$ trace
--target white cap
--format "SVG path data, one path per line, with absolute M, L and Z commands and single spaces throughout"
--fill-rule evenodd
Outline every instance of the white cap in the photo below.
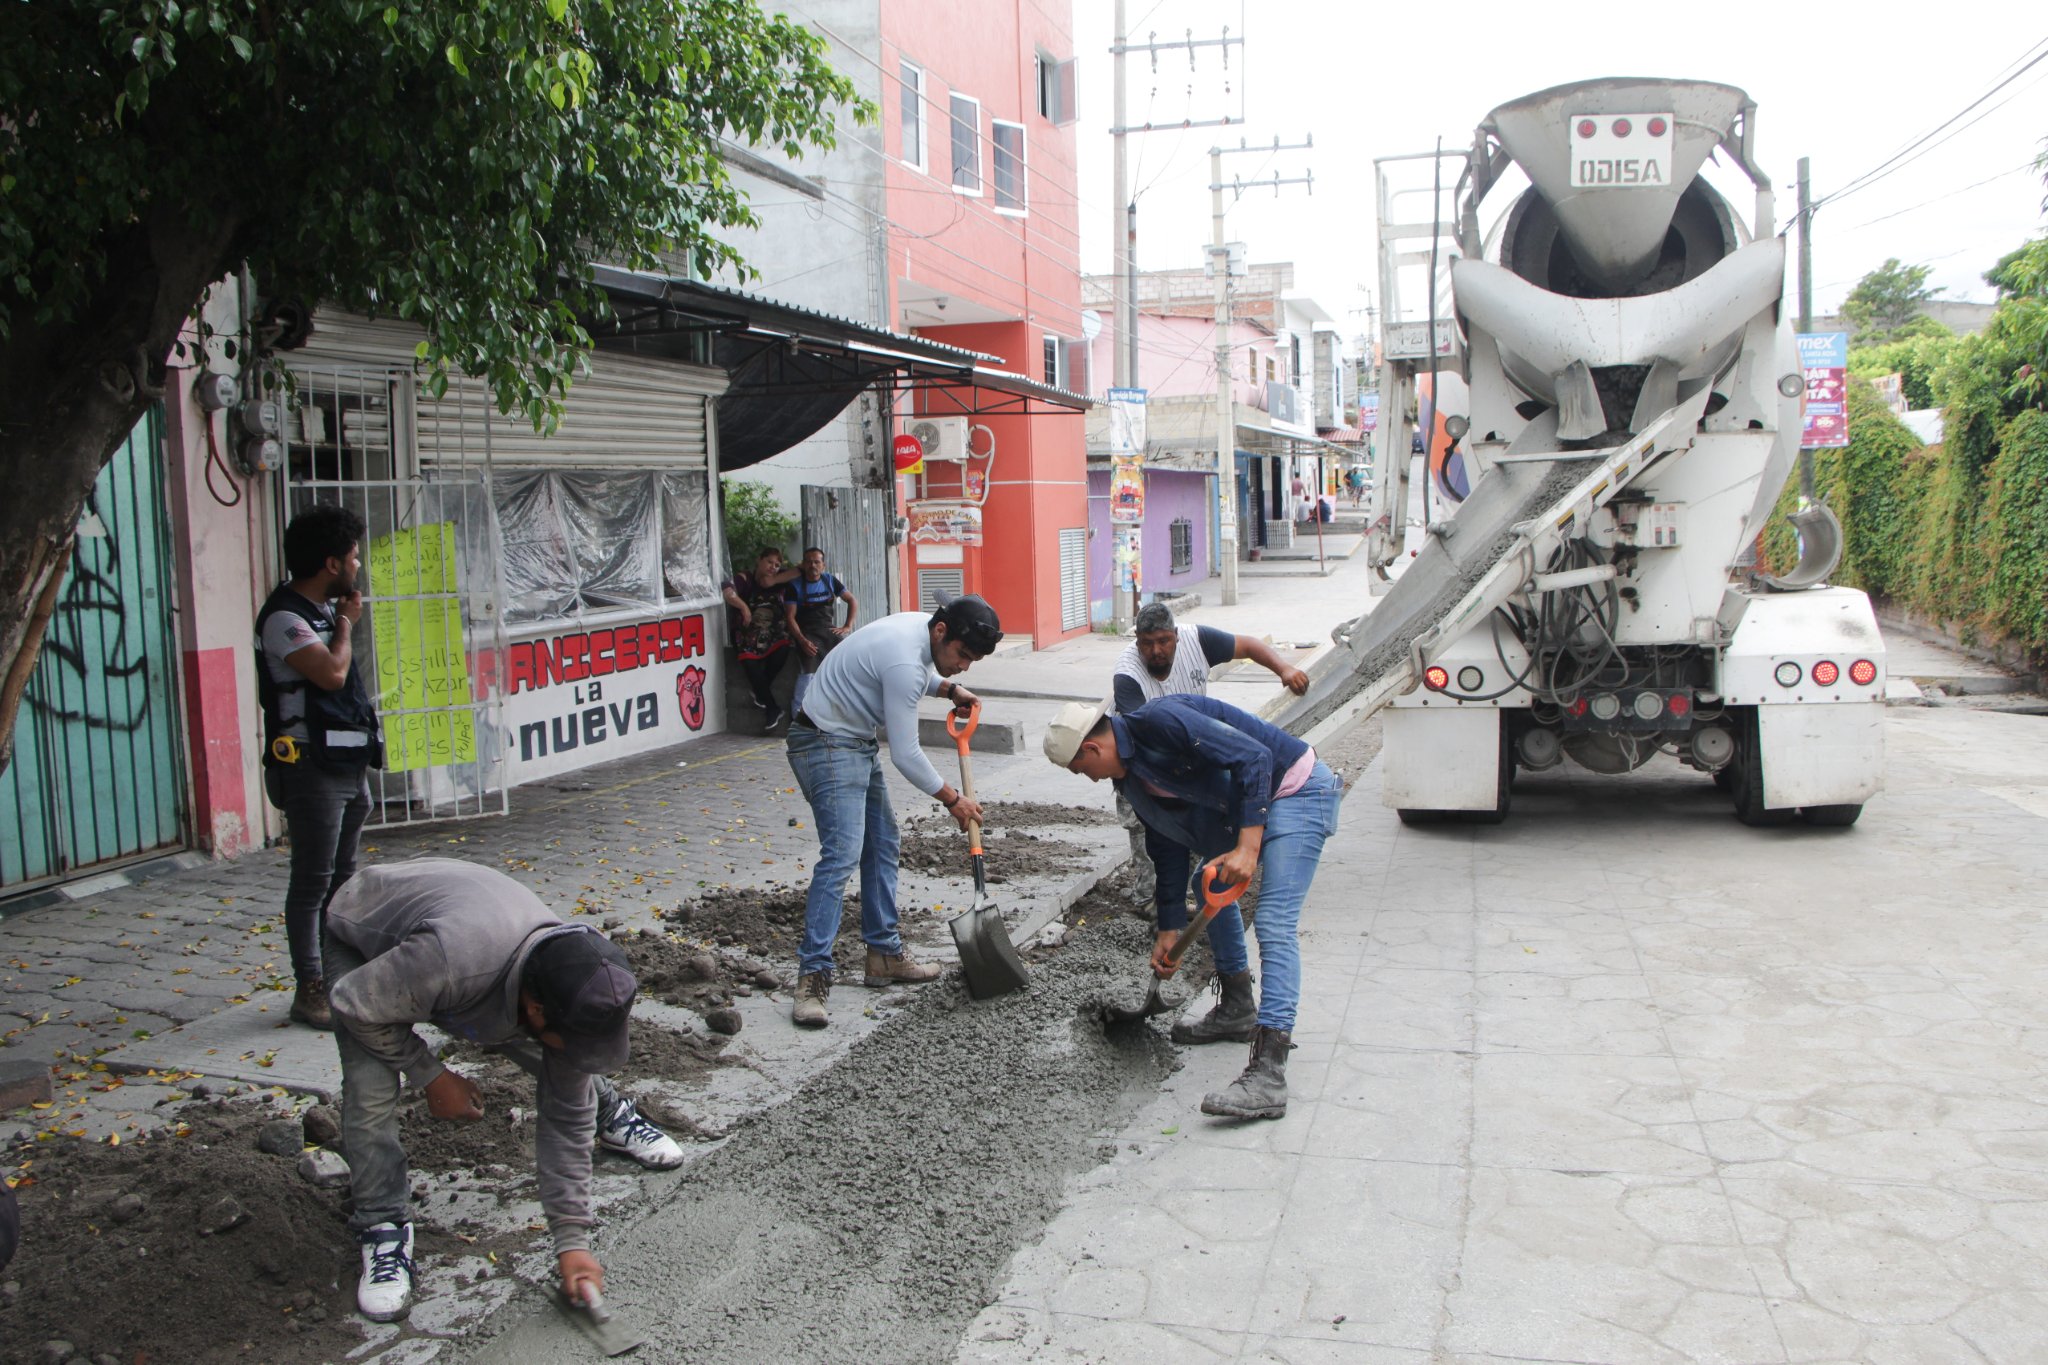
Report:
M 1096 702 L 1071 702 L 1062 707 L 1048 726 L 1043 742 L 1043 750 L 1048 759 L 1061 768 L 1069 767 L 1089 734 L 1110 709 L 1111 702 L 1104 700 Z

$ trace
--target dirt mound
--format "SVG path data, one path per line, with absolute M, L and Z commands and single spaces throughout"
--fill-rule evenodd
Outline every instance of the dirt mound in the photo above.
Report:
M 735 995 L 785 984 L 791 976 L 803 932 L 807 887 L 775 883 L 759 888 L 716 888 L 661 915 L 666 936 L 642 935 L 621 940 L 645 996 L 699 1011 L 730 1003 Z M 847 896 L 834 951 L 835 970 L 842 975 L 862 969 L 865 951 L 860 931 L 858 893 Z M 925 908 L 899 904 L 899 918 L 907 936 Z
M 13 1306 L 0 1314 L 0 1360 L 33 1361 L 42 1341 L 68 1339 L 83 1361 L 103 1352 L 125 1363 L 339 1359 L 363 1340 L 352 1320 L 357 1251 L 341 1210 L 341 1192 L 316 1189 L 296 1175 L 296 1159 L 256 1151 L 256 1130 L 275 1115 L 264 1107 L 188 1108 L 188 1136 L 157 1135 L 115 1147 L 69 1139 L 34 1145 L 19 1193 L 24 1219 L 21 1251 L 5 1273 L 21 1287 Z M 230 1199 L 242 1217 L 225 1231 L 199 1231 L 233 1217 L 221 1202 Z
M 1119 822 L 1112 811 L 1039 802 L 993 802 L 985 807 L 985 829 L 992 831 L 1042 827 L 1052 825 L 1084 826 L 1113 825 Z
M 1088 855 L 1082 847 L 1052 836 L 1032 834 L 1016 827 L 984 830 L 985 879 L 991 886 L 1033 876 L 1055 875 L 1083 865 Z M 949 820 L 940 822 L 920 821 L 903 827 L 899 865 L 903 870 L 939 876 L 971 877 L 971 856 L 967 837 Z

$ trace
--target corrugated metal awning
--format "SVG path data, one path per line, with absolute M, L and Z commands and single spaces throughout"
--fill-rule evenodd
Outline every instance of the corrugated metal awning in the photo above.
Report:
M 800 443 L 821 428 L 866 388 L 918 389 L 929 412 L 1032 415 L 1081 412 L 1092 400 L 1000 368 L 994 357 L 699 281 L 600 267 L 595 277 L 613 298 L 617 320 L 592 332 L 600 349 L 708 363 L 727 371 L 731 385 L 717 401 L 720 468 L 742 469 Z

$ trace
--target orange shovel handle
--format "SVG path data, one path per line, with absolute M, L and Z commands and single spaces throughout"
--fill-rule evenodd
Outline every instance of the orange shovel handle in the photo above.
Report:
M 978 699 L 972 706 L 964 726 L 960 724 L 957 711 L 949 711 L 946 720 L 946 727 L 949 734 L 955 740 L 956 746 L 963 757 L 967 754 L 971 738 L 978 728 L 980 711 L 980 703 Z
M 1204 864 L 1201 877 L 1202 908 L 1181 931 L 1167 954 L 1167 960 L 1172 970 L 1177 970 L 1182 955 L 1221 909 L 1233 904 L 1241 898 L 1248 886 L 1246 881 L 1218 889 L 1211 884 L 1213 864 Z

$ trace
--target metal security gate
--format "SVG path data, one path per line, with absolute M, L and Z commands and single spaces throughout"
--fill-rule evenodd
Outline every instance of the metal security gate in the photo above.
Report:
M 300 369 L 285 427 L 288 442 L 283 504 L 285 518 L 310 505 L 330 502 L 357 510 L 367 525 L 361 552 L 365 631 L 354 636 L 354 648 L 384 726 L 385 766 L 371 772 L 372 823 L 396 824 L 506 813 L 509 801 L 502 710 L 505 651 L 501 549 L 490 484 L 490 438 L 495 414 L 474 385 L 451 385 L 443 401 L 424 397 L 409 369 Z
M 160 415 L 152 410 L 102 470 L 87 500 L 69 567 L 17 720 L 13 761 L 0 780 L 0 888 L 12 892 L 94 867 L 185 844 L 187 832 L 182 734 L 171 595 L 171 543 L 164 500 Z
M 890 614 L 894 609 L 887 589 L 887 529 L 890 512 L 886 490 L 805 485 L 799 490 L 804 546 L 816 545 L 825 552 L 828 570 L 841 578 L 858 603 L 857 624 L 865 624 Z
M 1059 530 L 1061 630 L 1078 629 L 1089 625 L 1090 615 L 1087 575 L 1087 528 L 1072 528 Z

